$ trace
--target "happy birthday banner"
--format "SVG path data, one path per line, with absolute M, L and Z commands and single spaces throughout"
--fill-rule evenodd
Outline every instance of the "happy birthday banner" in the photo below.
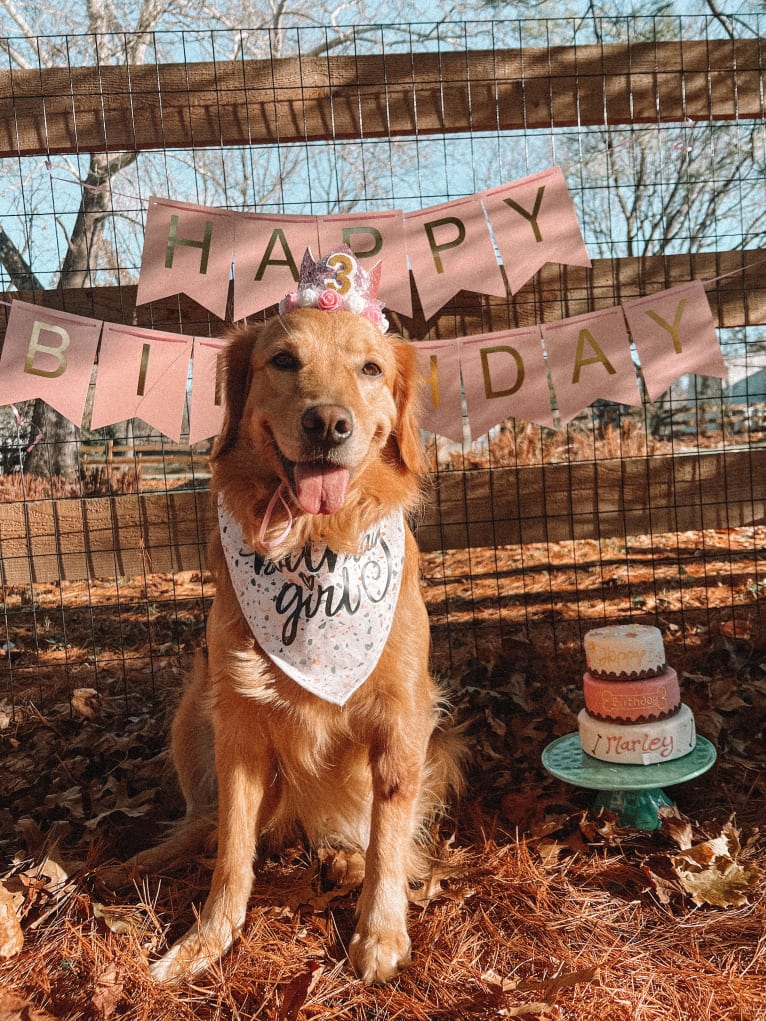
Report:
M 412 317 L 411 268 L 425 317 L 429 319 L 462 289 L 502 297 L 508 292 L 498 260 L 499 251 L 511 293 L 515 293 L 547 262 L 591 267 L 575 210 L 561 168 L 556 167 L 476 195 L 409 213 L 398 211 L 339 214 L 326 217 L 246 214 L 156 198 L 149 200 L 136 302 L 142 304 L 183 293 L 220 318 L 225 318 L 233 264 L 233 318 L 237 321 L 271 306 L 294 288 L 305 249 L 328 253 L 346 244 L 360 261 L 383 261 L 379 296 L 388 309 Z
M 510 417 L 553 428 L 562 427 L 598 397 L 629 405 L 641 405 L 632 338 L 649 400 L 654 400 L 684 374 L 693 373 L 726 378 L 726 370 L 702 281 L 694 281 L 614 307 L 540 326 L 484 334 L 456 340 L 421 341 L 414 344 L 427 395 L 423 428 L 460 442 L 463 437 L 463 397 L 466 402 L 473 439 Z M 227 342 L 102 322 L 13 300 L 0 359 L 0 406 L 40 398 L 80 427 L 94 366 L 98 354 L 91 429 L 138 417 L 176 442 L 180 441 L 185 403 L 189 395 L 189 444 L 217 435 L 223 415 L 219 357 Z

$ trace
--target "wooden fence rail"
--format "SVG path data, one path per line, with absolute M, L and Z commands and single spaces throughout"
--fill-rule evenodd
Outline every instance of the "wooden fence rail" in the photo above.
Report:
M 439 473 L 416 529 L 421 550 L 451 549 L 726 528 L 766 523 L 766 447 L 686 454 Z M 80 499 L 41 500 L 0 505 L 0 583 L 17 585 L 205 569 L 205 538 L 212 522 L 208 492 L 179 491 Z
M 218 146 L 245 146 L 320 140 L 576 126 L 764 117 L 761 83 L 766 60 L 766 40 L 756 39 L 639 42 L 571 47 L 537 47 L 520 50 L 480 50 L 257 60 L 12 70 L 0 73 L 0 156 Z

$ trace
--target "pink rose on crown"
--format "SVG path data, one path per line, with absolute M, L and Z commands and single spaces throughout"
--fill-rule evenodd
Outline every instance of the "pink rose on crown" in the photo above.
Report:
M 385 320 L 387 327 L 387 322 L 380 309 L 374 305 L 368 305 L 362 314 L 377 327 L 385 332 L 384 326 L 383 325 Z
M 343 299 L 337 291 L 330 289 L 325 289 L 319 296 L 317 306 L 320 309 L 326 311 L 334 311 L 343 307 Z

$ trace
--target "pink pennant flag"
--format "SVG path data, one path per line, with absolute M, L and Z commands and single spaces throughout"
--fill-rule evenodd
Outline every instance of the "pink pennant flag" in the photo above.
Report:
M 192 382 L 189 421 L 189 441 L 190 445 L 218 434 L 223 423 L 223 389 L 221 383 L 221 355 L 228 346 L 227 342 L 195 337 L 192 360 Z
M 234 320 L 240 320 L 278 303 L 288 293 L 294 291 L 304 253 L 309 247 L 316 253 L 319 243 L 317 218 L 312 216 L 256 214 L 239 214 L 235 220 Z
M 561 425 L 562 426 L 598 398 L 633 406 L 640 406 L 641 398 L 624 318 L 620 308 L 611 308 L 541 326 Z
M 347 245 L 361 262 L 366 271 L 370 271 L 377 261 L 381 261 L 381 280 L 378 295 L 386 308 L 408 317 L 412 317 L 412 296 L 407 256 L 407 245 L 404 214 L 399 210 L 341 214 L 322 217 L 319 221 L 319 241 L 321 255 L 328 255 L 342 245 Z
M 505 284 L 500 270 L 481 201 L 476 195 L 466 198 L 405 215 L 407 238 L 407 249 L 425 318 L 429 319 L 461 289 L 499 296 L 506 296 Z
M 138 417 L 176 442 L 180 441 L 192 340 L 184 336 L 105 323 L 101 343 L 91 424 L 92 429 Z
M 547 262 L 591 267 L 591 261 L 586 250 L 574 206 L 561 169 L 556 167 L 531 176 L 484 192 L 482 197 L 502 259 L 511 293 L 515 293 Z
M 463 440 L 462 407 L 460 367 L 460 340 L 439 340 L 435 341 L 421 341 L 414 344 L 419 372 L 425 385 L 425 394 L 421 424 L 424 429 L 458 442 Z
M 549 387 L 539 326 L 475 336 L 461 343 L 461 368 L 473 440 L 504 420 L 514 418 L 550 427 L 554 425 L 551 408 Z
M 185 294 L 221 319 L 225 319 L 234 248 L 234 223 L 237 215 L 226 211 L 151 197 L 149 201 L 136 303 L 140 305 L 181 293 Z
M 0 405 L 40 398 L 77 426 L 81 425 L 102 325 L 99 321 L 33 305 L 20 300 L 13 300 L 0 359 Z
M 622 307 L 641 362 L 642 373 L 649 399 L 653 401 L 663 393 L 684 374 L 693 373 L 726 379 L 727 371 L 717 337 L 710 307 L 702 281 L 693 281 L 641 298 L 624 302 Z

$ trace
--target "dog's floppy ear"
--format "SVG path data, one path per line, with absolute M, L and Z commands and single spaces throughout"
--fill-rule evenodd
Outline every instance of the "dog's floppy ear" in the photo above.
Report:
M 417 366 L 416 355 L 413 345 L 392 338 L 397 362 L 397 372 L 394 387 L 394 396 L 397 409 L 397 421 L 394 435 L 398 448 L 401 461 L 408 470 L 420 475 L 424 470 L 424 459 L 419 422 L 421 390 L 421 382 Z
M 221 365 L 222 373 L 222 389 L 224 405 L 224 421 L 211 452 L 211 459 L 219 458 L 234 446 L 251 381 L 251 356 L 257 333 L 257 328 L 250 326 L 242 328 L 232 335 L 229 345 L 223 352 Z

